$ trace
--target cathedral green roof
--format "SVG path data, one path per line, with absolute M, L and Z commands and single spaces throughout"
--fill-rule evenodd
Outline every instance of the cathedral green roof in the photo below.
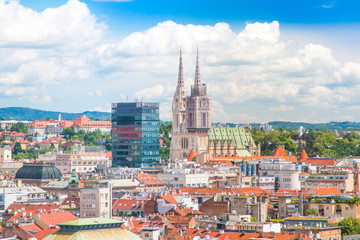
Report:
M 81 218 L 70 221 L 63 223 L 57 225 L 62 226 L 81 226 L 94 225 L 109 224 L 120 223 L 118 224 L 124 223 L 117 220 L 112 219 L 108 218 L 104 218 L 98 217 L 100 218 Z
M 244 150 L 249 148 L 249 141 L 250 141 L 255 145 L 254 141 L 250 133 L 246 128 L 230 127 L 214 127 L 216 128 L 211 128 L 209 131 L 209 140 L 231 140 L 229 141 L 233 140 L 238 150 Z M 242 155 L 244 154 L 243 152 Z

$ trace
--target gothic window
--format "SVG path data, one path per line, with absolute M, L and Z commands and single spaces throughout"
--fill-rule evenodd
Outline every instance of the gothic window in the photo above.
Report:
M 207 127 L 206 122 L 206 113 L 202 113 L 202 127 Z
M 192 127 L 193 127 L 194 123 L 193 122 L 193 113 L 189 113 L 189 126 Z
M 188 139 L 186 138 L 182 138 L 181 141 L 181 145 L 182 149 L 187 149 L 188 147 Z

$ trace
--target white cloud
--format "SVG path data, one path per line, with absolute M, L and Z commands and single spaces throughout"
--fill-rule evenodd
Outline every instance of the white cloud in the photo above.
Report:
M 101 90 L 97 89 L 93 91 L 88 91 L 86 94 L 91 97 L 95 97 L 93 96 L 99 97 L 103 95 Z
M 33 102 L 44 103 L 48 103 L 52 102 L 49 91 L 58 88 L 56 85 L 62 84 L 66 85 L 73 82 L 86 79 L 91 75 L 91 71 L 84 58 L 99 42 L 106 31 L 106 27 L 103 23 L 98 23 L 94 15 L 92 15 L 86 5 L 76 0 L 70 0 L 65 4 L 57 8 L 48 8 L 41 12 L 38 12 L 21 5 L 19 1 L 0 1 L 0 58 L 4 60 L 0 62 L 0 96 L 15 97 L 21 100 L 27 99 Z M 39 97 L 39 95 L 45 95 L 49 97 Z
M 111 108 L 110 104 L 106 104 L 106 106 L 104 107 L 98 106 L 91 109 L 90 111 L 94 111 L 105 112 L 111 112 Z
M 299 46 L 293 41 L 281 41 L 280 24 L 276 21 L 268 23 L 248 23 L 242 31 L 236 32 L 226 23 L 218 23 L 212 26 L 208 25 L 178 24 L 172 21 L 161 22 L 145 31 L 133 33 L 123 39 L 116 41 L 107 39 L 106 25 L 98 21 L 85 4 L 75 0 L 71 0 L 57 8 L 49 8 L 41 12 L 24 7 L 17 1 L 0 1 L 0 58 L 5 60 L 0 62 L 0 102 L 15 103 L 29 102 L 45 104 L 50 102 L 54 106 L 76 112 L 79 109 L 102 109 L 111 102 L 139 99 L 161 102 L 161 117 L 165 120 L 171 118 L 171 102 L 177 80 L 179 46 L 183 48 L 184 75 L 188 93 L 194 78 L 196 45 L 199 45 L 201 76 L 202 80 L 208 84 L 208 91 L 213 101 L 213 121 L 249 122 L 282 119 L 308 119 L 312 121 L 318 119 L 335 119 L 335 115 L 345 110 L 344 116 L 360 116 L 352 110 L 360 105 L 360 62 L 343 62 L 334 58 L 332 50 L 324 46 L 310 42 L 304 46 Z
M 160 99 L 162 96 L 163 98 L 164 88 L 162 85 L 156 85 L 156 86 L 144 89 L 135 93 L 134 96 L 139 100 L 143 99 L 145 102 L 147 99 L 152 100 Z
M 295 110 L 295 108 L 291 106 L 281 105 L 279 106 L 270 107 L 269 110 L 271 111 L 284 112 L 291 111 Z

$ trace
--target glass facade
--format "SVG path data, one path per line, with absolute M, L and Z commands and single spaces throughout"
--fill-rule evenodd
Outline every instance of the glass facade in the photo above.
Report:
M 124 103 L 112 103 L 112 155 L 113 159 L 112 163 L 113 167 L 121 167 L 125 166 L 132 167 L 151 166 L 153 162 L 159 162 L 159 103 L 155 102 L 128 102 Z

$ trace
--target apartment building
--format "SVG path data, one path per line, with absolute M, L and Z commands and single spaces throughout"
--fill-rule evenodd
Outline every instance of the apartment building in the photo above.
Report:
M 319 188 L 336 187 L 339 191 L 344 192 L 350 192 L 354 191 L 354 176 L 353 172 L 347 171 L 331 170 L 329 171 L 321 171 L 320 173 L 316 174 L 312 174 L 308 175 L 306 179 L 304 179 L 304 184 L 301 188 L 305 190 L 309 190 L 312 188 Z
M 163 173 L 157 174 L 156 177 L 163 181 L 167 182 L 170 187 L 204 187 L 209 185 L 209 174 L 203 170 L 197 167 L 193 162 L 189 163 L 173 162 L 175 163 L 170 163 L 167 167 L 163 169 Z
M 300 186 L 299 175 L 301 171 L 300 166 L 292 163 L 281 158 L 265 158 L 261 160 L 260 167 L 260 178 L 258 179 L 262 179 L 265 177 L 269 177 L 269 184 L 271 184 L 270 177 L 275 177 L 274 191 L 281 190 L 300 190 Z
M 110 218 L 111 216 L 112 202 L 111 189 L 111 185 L 108 181 L 100 180 L 99 181 L 95 180 L 91 180 L 87 181 L 84 181 L 84 187 L 80 191 L 80 217 L 83 218 L 103 217 Z
M 57 168 L 64 174 L 70 174 L 74 168 L 77 173 L 83 173 L 95 171 L 98 165 L 104 165 L 107 167 L 111 167 L 111 159 L 107 156 L 106 152 L 89 152 L 87 153 L 69 154 L 47 155 L 39 155 L 39 161 L 48 162 L 54 163 Z

